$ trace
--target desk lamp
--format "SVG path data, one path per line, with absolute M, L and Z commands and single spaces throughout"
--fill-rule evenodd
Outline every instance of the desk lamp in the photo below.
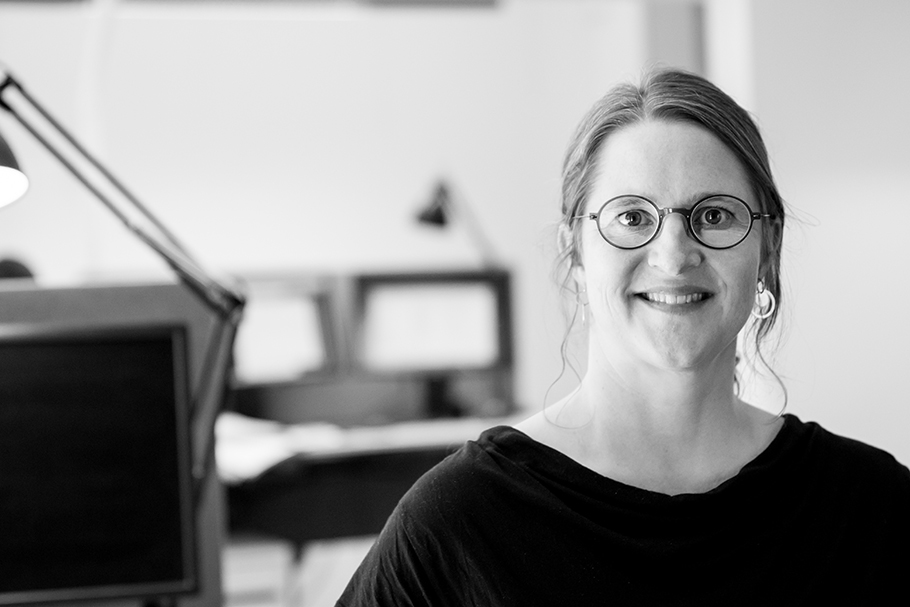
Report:
M 481 256 L 483 268 L 494 271 L 502 266 L 492 244 L 485 235 L 478 221 L 467 204 L 459 197 L 453 195 L 453 188 L 443 180 L 439 180 L 429 201 L 419 212 L 415 218 L 421 224 L 445 229 L 452 221 L 461 221 Z M 451 378 L 448 372 L 429 372 L 425 378 L 425 401 L 424 408 L 430 417 L 440 417 L 459 416 L 465 414 L 465 408 L 451 393 Z
M 453 220 L 461 221 L 480 253 L 484 267 L 489 268 L 501 267 L 498 256 L 489 240 L 485 236 L 477 220 L 466 203 L 452 194 L 452 188 L 443 179 L 437 183 L 433 194 L 426 206 L 417 215 L 417 221 L 422 224 L 441 228 L 445 228 Z
M 194 491 L 197 503 L 211 463 L 211 442 L 214 437 L 214 427 L 223 397 L 233 344 L 245 301 L 242 295 L 209 276 L 165 226 L 96 159 L 33 98 L 12 75 L 0 66 L 0 108 L 11 115 L 137 237 L 154 251 L 176 274 L 180 282 L 199 298 L 206 307 L 216 313 L 217 321 L 207 347 L 200 386 L 192 405 L 193 423 L 212 430 L 204 432 L 208 443 L 194 445 Z M 19 168 L 10 148 L 0 135 L 0 207 L 13 202 L 24 194 L 28 186 L 28 180 Z

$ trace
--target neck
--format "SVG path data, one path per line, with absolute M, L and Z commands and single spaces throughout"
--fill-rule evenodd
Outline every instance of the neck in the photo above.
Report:
M 639 363 L 627 363 L 628 358 L 620 355 L 613 357 L 594 349 L 589 354 L 589 368 L 598 370 L 585 376 L 579 392 L 580 402 L 584 403 L 595 423 L 627 430 L 637 427 L 641 432 L 654 431 L 665 437 L 698 434 L 700 428 L 722 421 L 729 422 L 741 402 L 734 395 L 735 346 L 734 342 L 715 358 L 697 366 L 684 369 L 665 368 Z
M 597 372 L 587 374 L 578 391 L 561 403 L 549 416 L 558 426 L 575 428 L 574 457 L 603 474 L 639 487 L 670 493 L 707 490 L 733 475 L 764 448 L 774 435 L 773 417 L 747 405 L 735 396 L 733 386 L 736 347 L 733 343 L 721 356 L 696 369 L 664 369 L 637 364 L 624 366 L 615 359 L 592 355 L 588 366 L 597 365 Z

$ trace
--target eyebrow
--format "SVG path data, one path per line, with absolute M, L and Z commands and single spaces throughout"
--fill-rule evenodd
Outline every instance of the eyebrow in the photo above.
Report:
M 727 196 L 737 198 L 743 200 L 748 204 L 750 202 L 746 197 L 731 193 L 713 190 L 705 190 L 697 193 L 687 198 L 671 202 L 669 206 L 682 205 L 693 206 L 704 199 L 717 196 Z M 636 197 L 643 198 L 655 204 L 660 208 L 668 208 L 665 206 L 661 206 L 655 196 L 636 193 L 623 193 L 607 198 L 599 204 L 602 204 L 608 200 L 624 197 Z

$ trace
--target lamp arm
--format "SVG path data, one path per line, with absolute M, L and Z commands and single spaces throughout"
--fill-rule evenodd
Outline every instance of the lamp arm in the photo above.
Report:
M 479 221 L 468 204 L 457 191 L 454 196 L 447 197 L 447 202 L 457 215 L 460 215 L 465 224 L 465 228 L 479 250 L 484 264 L 487 268 L 497 268 L 503 265 L 497 252 L 491 241 L 487 238 Z
M 465 221 L 469 233 L 475 241 L 475 245 L 480 249 L 484 263 L 487 267 L 494 268 L 501 267 L 502 264 L 492 244 L 483 231 L 475 215 L 465 205 L 461 205 L 460 211 Z
M 215 324 L 214 332 L 210 337 L 203 366 L 208 372 L 202 374 L 196 398 L 193 403 L 192 422 L 197 428 L 202 428 L 201 433 L 197 433 L 193 442 L 193 463 L 192 474 L 194 481 L 194 502 L 200 503 L 206 479 L 214 464 L 215 427 L 221 406 L 204 406 L 205 402 L 216 403 L 223 403 L 228 382 L 234 342 L 242 308 L 236 308 L 231 320 Z M 204 400 L 202 395 L 207 395 L 209 400 Z
M 99 161 L 92 155 L 33 97 L 27 92 L 17 80 L 7 73 L 4 81 L 0 86 L 0 106 L 15 116 L 20 123 L 24 123 L 20 115 L 2 99 L 3 90 L 8 87 L 15 88 L 22 97 L 61 135 L 119 191 L 163 234 L 167 237 L 178 250 L 187 253 L 186 248 L 182 246 L 176 236 L 165 227 L 126 187 L 123 183 L 119 180 Z M 50 146 L 46 141 L 42 141 L 43 145 L 53 152 Z M 37 138 L 41 139 L 34 130 L 26 126 Z M 55 153 L 61 161 L 60 155 Z
M 0 85 L 0 107 L 9 113 L 71 173 L 105 206 L 110 210 L 125 227 L 163 259 L 189 289 L 225 320 L 232 320 L 236 310 L 241 309 L 245 301 L 242 295 L 211 277 L 192 259 L 187 250 L 171 232 L 105 167 L 96 159 L 69 133 L 9 74 L 5 72 L 3 81 Z M 156 239 L 129 218 L 125 212 L 106 195 L 30 122 L 2 97 L 8 89 L 15 89 L 28 104 L 61 136 L 77 151 L 80 157 L 90 163 L 109 183 L 118 192 L 158 230 L 164 240 Z
M 203 436 L 194 444 L 193 463 L 194 491 L 195 503 L 199 503 L 205 480 L 212 465 L 215 418 L 219 412 L 227 381 L 234 339 L 241 319 L 245 299 L 243 295 L 209 276 L 167 228 L 95 158 L 69 133 L 10 75 L 4 71 L 0 85 L 0 107 L 9 113 L 74 176 L 131 232 L 164 260 L 185 286 L 220 318 L 209 341 L 202 367 L 201 382 L 193 400 L 191 413 L 193 424 L 202 428 Z M 83 161 L 87 161 L 126 202 L 117 204 L 69 158 L 3 97 L 9 90 L 15 90 L 31 109 L 39 114 L 57 135 L 63 137 Z M 157 229 L 157 238 L 131 219 L 121 206 L 129 204 Z

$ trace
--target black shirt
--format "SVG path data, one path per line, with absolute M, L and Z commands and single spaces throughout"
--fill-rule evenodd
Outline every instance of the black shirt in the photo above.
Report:
M 432 469 L 405 495 L 338 603 L 340 607 L 430 605 L 468 606 L 589 605 L 753 605 L 906 604 L 910 563 L 910 471 L 884 451 L 830 433 L 817 425 L 787 414 L 783 427 L 768 448 L 735 476 L 707 493 L 670 496 L 632 487 L 603 476 L 510 427 L 492 428 Z

